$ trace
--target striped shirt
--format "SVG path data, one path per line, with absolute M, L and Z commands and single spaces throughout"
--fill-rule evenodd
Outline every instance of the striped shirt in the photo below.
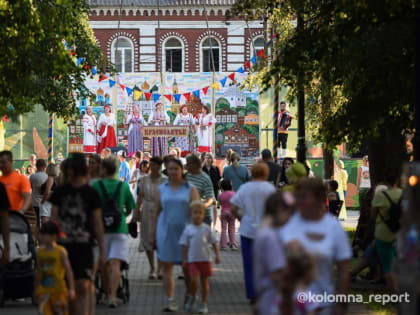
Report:
M 187 173 L 186 176 L 187 181 L 194 186 L 197 190 L 202 201 L 205 202 L 209 199 L 212 198 L 214 199 L 214 195 L 213 184 L 210 178 L 206 173 L 202 172 L 198 173 L 200 174 L 195 174 Z M 205 217 L 207 218 L 211 218 L 211 207 L 210 207 L 206 209 Z

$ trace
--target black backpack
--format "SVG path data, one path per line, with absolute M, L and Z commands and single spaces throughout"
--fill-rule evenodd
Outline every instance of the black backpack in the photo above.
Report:
M 115 192 L 110 199 L 107 193 L 105 187 L 102 181 L 99 181 L 99 185 L 105 199 L 102 206 L 102 214 L 104 227 L 111 230 L 116 229 L 120 226 L 121 221 L 122 217 L 121 212 L 119 208 L 117 200 L 120 189 L 122 185 L 122 182 L 119 182 Z
M 378 212 L 379 215 L 381 219 L 387 226 L 391 232 L 395 233 L 399 231 L 401 227 L 400 221 L 402 214 L 402 206 L 401 208 L 402 195 L 400 198 L 397 203 L 393 202 L 389 195 L 384 191 L 383 192 L 383 193 L 389 202 L 390 204 L 388 219 L 386 219 Z

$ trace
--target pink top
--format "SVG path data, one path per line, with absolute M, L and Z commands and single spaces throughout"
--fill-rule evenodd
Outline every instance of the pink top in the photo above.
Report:
M 219 203 L 220 201 L 222 211 L 230 211 L 231 205 L 230 201 L 231 199 L 234 195 L 235 194 L 234 191 L 223 191 L 218 197 Z

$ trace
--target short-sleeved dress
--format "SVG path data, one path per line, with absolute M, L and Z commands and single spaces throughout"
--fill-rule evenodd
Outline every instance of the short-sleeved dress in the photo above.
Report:
M 189 208 L 192 185 L 187 182 L 182 183 L 174 192 L 167 180 L 166 182 L 159 186 L 161 207 L 162 209 L 158 218 L 156 235 L 157 249 L 157 255 L 160 261 L 166 262 L 181 263 L 182 261 L 182 248 L 179 244 L 179 240 L 186 225 L 190 223 Z

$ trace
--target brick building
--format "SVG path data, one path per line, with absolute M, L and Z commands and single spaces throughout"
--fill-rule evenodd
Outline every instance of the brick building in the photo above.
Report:
M 161 70 L 167 72 L 209 72 L 213 70 L 223 72 L 236 70 L 240 67 L 264 46 L 264 30 L 262 21 L 256 21 L 248 22 L 248 28 L 244 20 L 235 19 L 226 21 L 226 14 L 235 0 L 160 0 L 159 21 L 160 27 L 158 27 L 158 16 L 157 0 L 126 0 L 122 1 L 121 15 L 119 15 L 121 0 L 87 0 L 92 10 L 89 19 L 98 43 L 107 58 L 115 64 L 118 71 L 122 73 L 129 72 L 152 72 Z M 209 27 L 206 27 L 206 11 Z

